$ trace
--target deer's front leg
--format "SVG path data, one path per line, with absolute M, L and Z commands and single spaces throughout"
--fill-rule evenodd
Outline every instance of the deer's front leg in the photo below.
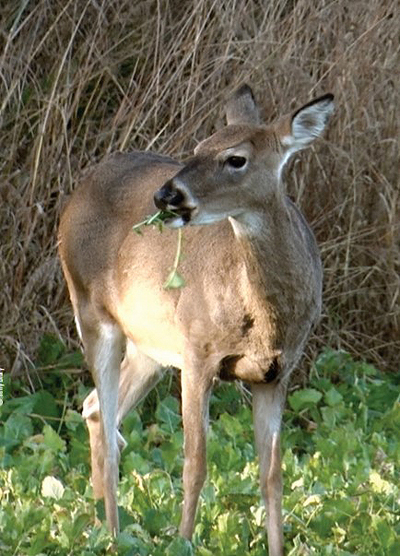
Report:
M 208 410 L 211 387 L 212 382 L 207 377 L 191 369 L 185 369 L 182 373 L 182 408 L 184 432 L 184 464 L 183 477 L 184 497 L 182 518 L 180 526 L 180 533 L 182 537 L 190 540 L 193 534 L 196 511 L 199 497 L 206 475 L 206 433 L 208 425 Z
M 260 483 L 262 496 L 266 507 L 266 526 L 268 537 L 269 556 L 283 556 L 282 507 L 282 487 L 280 445 L 280 434 L 281 420 L 286 389 L 282 384 L 256 384 L 252 386 L 253 396 L 253 413 L 256 444 L 260 462 Z

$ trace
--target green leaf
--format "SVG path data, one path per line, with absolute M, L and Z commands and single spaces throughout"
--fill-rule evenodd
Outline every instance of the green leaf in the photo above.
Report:
M 104 521 L 105 519 L 105 507 L 104 498 L 100 498 L 102 499 L 98 499 L 95 504 L 97 517 L 100 521 Z
M 142 232 L 141 228 L 144 226 L 148 226 L 152 225 L 158 227 L 161 233 L 163 229 L 164 221 L 177 214 L 172 211 L 159 210 L 159 211 L 152 215 L 147 216 L 144 220 L 132 226 L 132 230 L 142 236 Z
M 382 547 L 385 551 L 387 550 L 394 540 L 393 528 L 389 524 L 386 519 L 380 518 L 378 522 L 374 523 L 379 540 Z
M 214 552 L 204 547 L 198 547 L 196 550 L 196 554 L 198 554 L 198 556 L 215 556 Z
M 120 534 L 119 532 L 117 539 L 118 545 L 118 549 L 121 550 L 126 550 L 128 549 L 136 546 L 136 539 L 130 534 L 126 532 L 121 532 Z
M 71 532 L 71 534 L 74 539 L 80 536 L 83 531 L 91 522 L 91 517 L 89 514 L 85 513 L 81 513 L 74 519 L 73 526 Z
M 124 473 L 128 473 L 135 472 L 139 473 L 143 475 L 149 472 L 151 468 L 150 465 L 148 456 L 144 457 L 143 455 L 136 453 L 132 451 L 123 455 L 123 469 Z
M 44 417 L 52 417 L 56 418 L 60 417 L 60 410 L 54 398 L 49 391 L 42 390 L 36 393 L 36 402 L 33 409 L 33 412 Z
M 395 402 L 391 408 L 385 413 L 383 417 L 379 419 L 375 426 L 375 429 L 378 430 L 393 431 L 396 435 L 400 429 L 400 399 Z
M 179 537 L 175 539 L 167 546 L 165 554 L 167 556 L 193 556 L 194 552 L 191 542 L 185 539 Z
M 176 289 L 183 288 L 185 285 L 185 281 L 183 277 L 179 273 L 176 269 L 173 269 L 168 276 L 163 286 L 166 289 Z
M 296 391 L 288 397 L 289 404 L 293 410 L 297 412 L 307 407 L 311 407 L 315 405 L 320 401 L 322 397 L 322 393 L 314 389 L 310 388 Z
M 84 420 L 81 414 L 76 411 L 71 409 L 67 409 L 64 419 L 66 426 L 70 431 L 74 432 L 78 428 L 82 426 L 84 426 Z
M 15 441 L 17 443 L 32 435 L 33 433 L 33 428 L 32 421 L 25 415 L 14 413 L 9 416 L 6 422 L 4 428 L 4 437 L 9 440 Z
M 168 521 L 164 511 L 159 510 L 152 508 L 144 511 L 144 522 L 146 530 L 152 535 L 156 535 L 160 533 L 161 529 L 168 525 Z
M 343 399 L 343 397 L 338 390 L 333 387 L 327 392 L 326 391 L 324 398 L 326 402 L 329 406 L 334 406 L 339 404 Z
M 321 410 L 322 415 L 324 423 L 325 423 L 328 428 L 333 428 L 336 424 L 336 418 L 337 416 L 336 411 L 334 407 L 324 406 Z
M 48 334 L 44 334 L 41 340 L 38 352 L 38 360 L 37 362 L 39 366 L 47 366 L 54 365 L 65 351 L 65 346 L 63 342 L 54 336 Z
M 51 450 L 55 453 L 61 451 L 65 451 L 66 447 L 65 441 L 61 439 L 61 438 L 53 428 L 48 425 L 43 426 L 44 441 L 45 445 Z
M 159 403 L 156 412 L 156 419 L 168 425 L 168 429 L 172 432 L 177 429 L 180 425 L 181 421 L 181 416 L 179 410 L 179 405 L 177 399 L 170 395 L 163 400 Z
M 74 352 L 63 354 L 57 362 L 57 369 L 68 369 L 81 368 L 84 363 L 84 357 L 82 351 L 74 351 Z
M 50 545 L 49 541 L 48 536 L 45 531 L 38 531 L 33 540 L 32 543 L 27 552 L 27 556 L 39 556 L 46 553 L 45 549 Z
M 1 409 L 1 416 L 8 414 L 14 413 L 27 414 L 32 413 L 35 406 L 37 402 L 37 394 L 26 396 L 22 396 L 7 400 L 4 404 Z

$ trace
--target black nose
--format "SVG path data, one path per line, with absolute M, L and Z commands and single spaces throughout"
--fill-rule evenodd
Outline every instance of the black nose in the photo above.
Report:
M 168 180 L 154 195 L 154 202 L 157 208 L 163 210 L 167 208 L 176 208 L 180 206 L 184 200 L 184 196 L 182 192 L 174 187 L 172 180 Z

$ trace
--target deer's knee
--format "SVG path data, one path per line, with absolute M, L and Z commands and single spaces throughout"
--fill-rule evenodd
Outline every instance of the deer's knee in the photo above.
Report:
M 99 402 L 96 389 L 94 389 L 85 399 L 83 403 L 82 416 L 87 422 L 90 419 L 95 421 L 99 421 Z

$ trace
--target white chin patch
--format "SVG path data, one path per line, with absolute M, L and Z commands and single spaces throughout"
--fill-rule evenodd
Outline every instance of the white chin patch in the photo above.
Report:
M 182 227 L 186 224 L 181 216 L 171 219 L 171 221 L 168 221 L 164 224 L 169 228 L 178 228 Z

